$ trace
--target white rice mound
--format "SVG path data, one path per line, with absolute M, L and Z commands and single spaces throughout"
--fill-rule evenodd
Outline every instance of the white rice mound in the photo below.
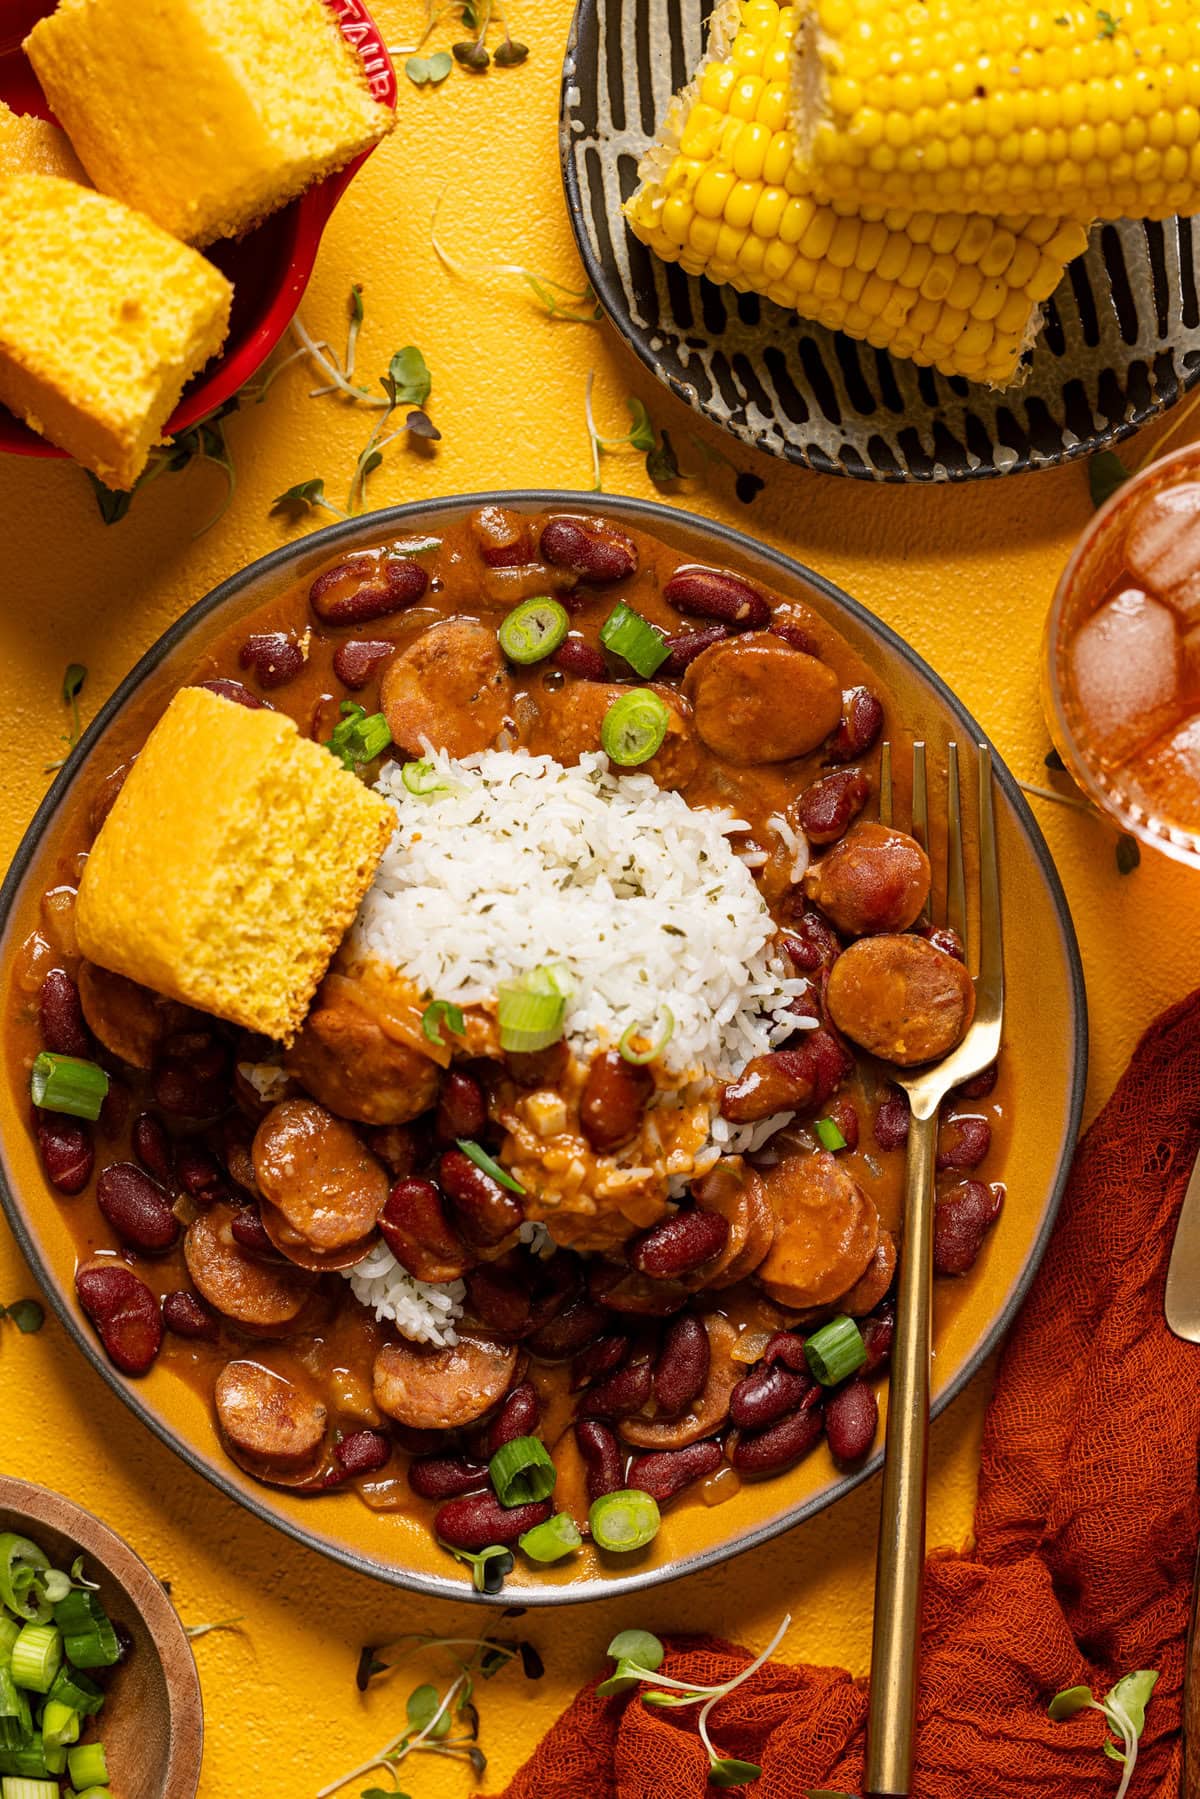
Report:
M 575 768 L 521 751 L 488 750 L 459 761 L 426 748 L 426 758 L 436 772 L 436 791 L 411 795 L 396 763 L 385 769 L 376 786 L 397 810 L 397 826 L 347 943 L 352 956 L 373 958 L 400 970 L 430 997 L 466 1007 L 494 1003 L 498 985 L 551 963 L 570 981 L 564 1035 L 579 1057 L 615 1045 L 631 1026 L 657 1039 L 668 1009 L 675 1022 L 661 1061 L 677 1079 L 721 1082 L 807 1024 L 788 1009 L 808 985 L 772 947 L 776 929 L 748 867 L 729 840 L 750 826 L 727 810 L 689 807 L 678 793 L 661 789 L 648 774 L 613 774 L 603 752 L 585 754 Z M 464 1291 L 461 1281 L 438 1287 L 412 1279 L 382 1243 L 346 1275 L 361 1303 L 413 1341 L 453 1345 Z M 786 1113 L 746 1128 L 713 1117 L 711 1154 L 754 1148 L 789 1118 Z M 795 879 L 804 872 L 807 846 L 795 842 Z

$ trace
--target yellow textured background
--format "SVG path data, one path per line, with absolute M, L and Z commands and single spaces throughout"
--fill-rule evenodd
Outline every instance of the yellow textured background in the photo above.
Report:
M 332 222 L 302 314 L 312 331 L 341 342 L 350 282 L 366 285 L 359 372 L 372 378 L 403 343 L 420 345 L 435 376 L 430 409 L 444 435 L 432 456 L 394 446 L 372 482 L 373 504 L 504 485 L 586 487 L 592 479 L 582 399 L 593 368 L 601 430 L 625 431 L 625 396 L 638 394 L 693 464 L 692 416 L 657 386 L 609 329 L 549 321 L 510 283 L 452 278 L 431 251 L 430 213 L 444 190 L 439 235 L 462 262 L 517 261 L 574 285 L 579 277 L 560 189 L 556 136 L 557 89 L 570 0 L 544 0 L 513 15 L 513 29 L 533 50 L 525 68 L 474 79 L 457 70 L 440 90 L 418 92 L 402 79 L 400 128 L 361 174 Z M 400 1728 L 409 1680 L 393 1679 L 362 1700 L 352 1684 L 358 1645 L 420 1627 L 470 1635 L 493 1614 L 423 1602 L 341 1570 L 281 1538 L 217 1494 L 142 1430 L 51 1323 L 36 1338 L 0 1331 L 0 1465 L 80 1498 L 135 1544 L 171 1589 L 186 1622 L 245 1614 L 244 1628 L 196 1643 L 207 1707 L 203 1799 L 307 1795 Z M 239 472 L 236 496 L 219 525 L 192 540 L 221 497 L 221 475 L 202 466 L 157 481 L 116 528 L 102 527 L 84 476 L 65 463 L 11 459 L 0 466 L 0 860 L 7 860 L 44 790 L 63 724 L 57 693 L 66 661 L 88 665 L 87 715 L 176 614 L 227 574 L 306 528 L 268 515 L 272 497 L 292 483 L 322 475 L 332 497 L 343 494 L 370 419 L 332 399 L 309 400 L 310 375 L 296 367 L 227 428 Z M 1059 571 L 1091 508 L 1082 467 L 954 489 L 876 488 L 811 475 L 744 452 L 705 427 L 703 437 L 767 479 L 765 492 L 746 509 L 722 466 L 681 502 L 784 548 L 852 591 L 925 654 L 979 717 L 1020 779 L 1040 781 L 1047 742 L 1036 691 L 1040 627 Z M 714 1629 L 761 1647 L 788 1606 L 795 1619 L 784 1654 L 865 1670 L 868 1648 L 876 1483 L 792 1534 L 722 1569 L 639 1600 L 526 1616 L 549 1670 L 538 1687 L 507 1674 L 482 1692 L 482 1741 L 492 1760 L 485 1786 L 494 1790 L 529 1751 L 621 1625 Z M 1035 802 L 1070 896 L 1087 969 L 1093 1020 L 1091 1110 L 1109 1091 L 1145 1023 L 1200 979 L 1195 875 L 1152 857 L 1126 880 L 1115 874 L 1112 833 L 1066 809 Z M 988 1369 L 933 1429 L 930 1543 L 959 1544 L 969 1532 Z M 402 1785 L 416 1795 L 466 1795 L 468 1774 L 426 1758 L 406 1765 Z M 388 0 L 375 10 L 391 44 L 412 42 L 421 0 Z M 653 496 L 637 456 L 610 456 L 603 467 L 608 488 Z M 0 1241 L 0 1300 L 31 1290 L 30 1278 L 7 1234 Z

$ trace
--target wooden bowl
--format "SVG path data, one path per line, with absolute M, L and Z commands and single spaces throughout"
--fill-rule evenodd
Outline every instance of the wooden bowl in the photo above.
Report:
M 86 1577 L 99 1583 L 99 1599 L 112 1618 L 130 1632 L 134 1647 L 125 1664 L 115 1672 L 99 1723 L 114 1790 L 123 1799 L 194 1799 L 199 1781 L 203 1739 L 203 1711 L 198 1675 L 187 1635 L 162 1586 L 140 1557 L 107 1526 L 62 1494 L 16 1478 L 0 1475 L 0 1531 L 20 1533 L 35 1540 L 56 1566 L 66 1568 L 82 1552 Z

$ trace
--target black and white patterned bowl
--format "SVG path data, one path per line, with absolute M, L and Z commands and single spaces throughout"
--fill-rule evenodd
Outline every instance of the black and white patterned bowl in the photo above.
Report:
M 1071 266 L 1050 303 L 1026 384 L 1005 394 L 936 374 L 827 330 L 764 300 L 694 278 L 656 258 L 626 227 L 620 208 L 637 186 L 636 168 L 674 93 L 689 80 L 703 50 L 711 0 L 579 0 L 564 63 L 560 143 L 570 217 L 587 273 L 609 318 L 651 371 L 687 404 L 749 445 L 822 472 L 885 481 L 958 481 L 1057 465 L 1119 441 L 1174 404 L 1200 377 L 1200 220 L 1128 221 L 1094 227 L 1088 252 Z

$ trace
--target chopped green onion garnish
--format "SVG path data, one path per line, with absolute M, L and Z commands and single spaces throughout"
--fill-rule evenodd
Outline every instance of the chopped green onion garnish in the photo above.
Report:
M 429 759 L 420 759 L 406 764 L 401 768 L 401 780 L 407 792 L 414 797 L 429 798 L 442 793 L 458 792 L 456 784 L 444 779 L 434 764 Z
M 7 1665 L 10 1659 L 12 1647 L 20 1633 L 21 1626 L 15 1619 L 0 1613 L 0 1665 Z
M 541 1441 L 533 1437 L 520 1437 L 502 1445 L 489 1462 L 489 1474 L 498 1498 L 505 1507 L 539 1502 L 548 1498 L 553 1491 L 557 1474 L 555 1466 Z
M 457 1147 L 479 1168 L 509 1190 L 520 1195 L 525 1193 L 525 1188 L 472 1139 L 456 1139 Z
M 6 1772 L 0 1790 L 4 1799 L 58 1799 L 59 1787 L 57 1780 L 25 1777 Z M 37 1751 L 25 1751 L 13 1758 L 24 1761 L 30 1765 L 40 1765 L 45 1772 L 45 1758 Z
M 814 1127 L 817 1136 L 825 1149 L 832 1152 L 840 1151 L 847 1147 L 846 1139 L 836 1122 L 832 1118 L 824 1117 L 816 1121 Z
M 100 1711 L 104 1703 L 105 1696 L 102 1688 L 83 1673 L 64 1667 L 60 1671 L 50 1691 L 49 1702 L 59 1702 L 84 1716 L 94 1715 Z
M 471 1568 L 473 1585 L 476 1591 L 493 1595 L 501 1590 L 506 1575 L 512 1570 L 514 1559 L 512 1552 L 503 1545 L 492 1545 L 477 1553 L 452 1548 L 451 1553 Z
M 519 1053 L 531 1053 L 547 1047 L 562 1037 L 567 997 L 559 990 L 559 977 L 552 969 L 540 968 L 521 980 L 500 983 L 497 990 L 497 1014 L 502 1050 Z
M 522 602 L 506 615 L 497 632 L 500 647 L 509 660 L 522 665 L 532 664 L 545 658 L 558 649 L 568 635 L 570 620 L 567 611 L 559 602 L 547 597 L 533 597 Z
M 76 1799 L 114 1799 L 111 1790 L 108 1786 L 92 1786 L 74 1795 Z
M 643 1065 L 650 1063 L 662 1055 L 673 1034 L 675 1021 L 672 1011 L 664 1005 L 660 1009 L 656 1022 L 659 1026 L 658 1034 L 644 1051 L 634 1048 L 634 1039 L 646 1035 L 639 1024 L 631 1024 L 623 1033 L 618 1044 L 618 1050 L 621 1057 L 632 1064 Z
M 540 1563 L 553 1563 L 576 1550 L 582 1545 L 582 1537 L 573 1519 L 566 1512 L 557 1514 L 518 1537 L 519 1547 L 533 1560 Z
M 74 1590 L 54 1607 L 55 1622 L 63 1633 L 66 1658 L 76 1668 L 94 1668 L 114 1665 L 120 1659 L 120 1648 L 110 1620 L 91 1590 Z
M 837 1385 L 865 1363 L 867 1354 L 861 1331 L 855 1320 L 846 1316 L 839 1316 L 824 1325 L 806 1340 L 805 1353 L 812 1374 L 819 1383 L 826 1386 Z
M 651 677 L 671 653 L 665 638 L 641 615 L 621 600 L 606 619 L 600 631 L 600 643 L 610 652 L 622 658 L 643 678 Z
M 48 1558 L 36 1543 L 14 1533 L 0 1533 L 0 1601 L 23 1622 L 48 1622 L 53 1611 L 44 1594 L 44 1573 L 50 1566 Z
M 423 1012 L 421 1022 L 424 1035 L 438 1047 L 442 1047 L 443 1041 L 440 1028 L 444 1019 L 448 1029 L 456 1036 L 462 1036 L 466 1033 L 462 1009 L 453 1003 L 435 999 Z
M 99 1785 L 104 1786 L 108 1781 L 108 1773 L 104 1748 L 101 1743 L 94 1742 L 69 1749 L 67 1756 L 67 1766 L 72 1784 L 78 1789 Z
M 49 1747 L 69 1746 L 77 1742 L 81 1726 L 81 1717 L 79 1713 L 58 1700 L 47 1699 L 42 1711 L 41 1732 L 44 1744 Z
M 31 1076 L 31 1095 L 35 1106 L 94 1121 L 98 1118 L 109 1087 L 109 1077 L 95 1062 L 42 1050 L 34 1061 Z
M 663 743 L 670 720 L 670 712 L 662 698 L 650 689 L 638 688 L 621 695 L 608 709 L 601 724 L 601 744 L 611 760 L 620 766 L 637 766 L 649 760 Z
M 13 1647 L 10 1664 L 10 1671 L 15 1682 L 27 1690 L 47 1695 L 53 1683 L 63 1658 L 63 1640 L 61 1632 L 52 1624 L 26 1624 Z
M 600 1497 L 592 1503 L 589 1512 L 589 1524 L 593 1539 L 600 1548 L 620 1552 L 637 1550 L 652 1541 L 660 1528 L 661 1517 L 658 1505 L 651 1495 L 639 1489 L 622 1489 Z
M 6 1750 L 19 1748 L 25 1745 L 31 1736 L 32 1720 L 28 1697 L 16 1684 L 9 1666 L 0 1668 L 0 1749 Z
M 352 701 L 343 701 L 340 708 L 341 717 L 339 723 L 335 726 L 327 745 L 331 752 L 340 759 L 347 770 L 353 773 L 362 765 L 375 759 L 391 744 L 392 740 L 386 717 L 382 712 L 368 716 L 361 705 Z

